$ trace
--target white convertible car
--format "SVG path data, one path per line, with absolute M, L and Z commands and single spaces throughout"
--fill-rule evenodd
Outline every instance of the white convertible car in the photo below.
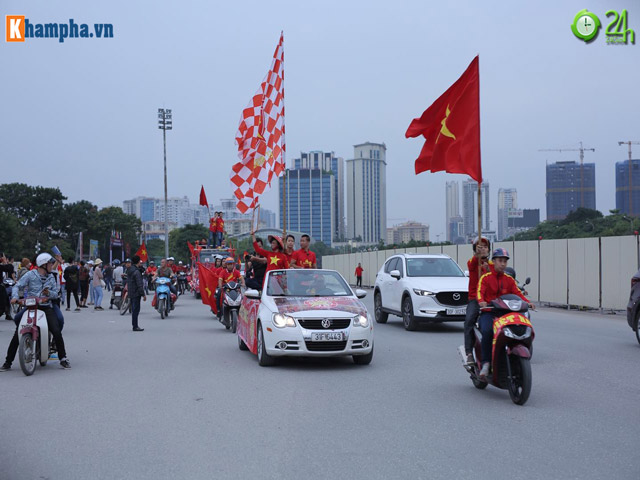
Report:
M 312 269 L 290 269 L 267 272 L 264 291 L 246 290 L 240 311 L 237 331 L 240 350 L 249 350 L 258 356 L 260 366 L 272 365 L 278 356 L 352 356 L 355 364 L 369 364 L 373 356 L 373 329 L 372 320 L 360 299 L 367 294 L 362 290 L 353 291 L 341 275 L 337 271 Z

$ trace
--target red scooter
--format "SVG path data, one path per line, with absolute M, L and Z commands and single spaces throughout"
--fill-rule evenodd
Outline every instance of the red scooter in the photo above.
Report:
M 532 344 L 535 334 L 529 318 L 528 304 L 516 295 L 507 294 L 491 302 L 490 306 L 480 309 L 485 312 L 492 312 L 496 314 L 493 325 L 492 374 L 484 381 L 480 379 L 479 374 L 483 360 L 481 356 L 481 345 L 482 335 L 478 328 L 474 328 L 475 337 L 474 356 L 477 362 L 473 365 L 467 365 L 464 346 L 459 346 L 459 352 L 463 360 L 463 364 L 476 388 L 483 389 L 489 384 L 501 389 L 507 389 L 513 402 L 519 405 L 524 405 L 528 399 L 532 389 L 532 377 L 530 361 L 532 353 Z
M 22 316 L 18 330 L 19 342 L 19 362 L 22 370 L 25 375 L 29 376 L 33 374 L 36 368 L 38 361 L 41 366 L 45 366 L 49 358 L 51 342 L 45 313 L 41 310 L 38 310 L 38 304 L 51 301 L 46 297 L 29 297 L 17 302 L 24 305 L 27 309 Z

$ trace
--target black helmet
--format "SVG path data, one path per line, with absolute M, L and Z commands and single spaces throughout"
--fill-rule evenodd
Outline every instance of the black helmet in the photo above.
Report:
M 515 270 L 511 267 L 506 267 L 504 271 L 504 273 L 508 275 L 514 279 L 515 281 L 516 279 L 516 274 Z

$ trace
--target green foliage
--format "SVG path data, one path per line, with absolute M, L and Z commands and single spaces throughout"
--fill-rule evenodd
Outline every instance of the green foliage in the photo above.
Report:
M 176 262 L 180 260 L 186 263 L 190 263 L 191 255 L 187 243 L 188 240 L 193 245 L 197 239 L 208 238 L 209 232 L 207 227 L 200 224 L 195 225 L 186 225 L 185 227 L 172 230 L 169 234 L 169 247 L 170 255 L 176 258 Z
M 603 216 L 600 211 L 584 208 L 580 208 L 570 213 L 565 219 L 558 221 L 549 220 L 542 222 L 534 229 L 516 234 L 514 240 L 524 240 L 551 239 L 582 238 L 612 236 L 633 235 L 635 231 L 640 230 L 640 219 L 634 219 L 622 214 L 617 210 L 610 210 L 611 215 Z M 513 237 L 506 240 L 513 240 Z
M 150 239 L 146 244 L 149 260 L 153 260 L 157 262 L 164 257 L 165 253 L 165 244 L 164 240 L 158 239 Z

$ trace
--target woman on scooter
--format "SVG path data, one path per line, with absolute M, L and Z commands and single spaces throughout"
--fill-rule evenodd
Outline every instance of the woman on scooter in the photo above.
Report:
M 498 248 L 493 251 L 492 258 L 494 271 L 487 273 L 480 278 L 478 285 L 477 298 L 480 309 L 487 307 L 492 301 L 506 294 L 513 294 L 518 296 L 529 305 L 529 308 L 533 310 L 535 307 L 521 292 L 513 278 L 503 272 L 507 266 L 509 258 L 509 254 L 507 250 L 503 248 Z M 481 352 L 482 367 L 479 376 L 481 380 L 485 381 L 490 371 L 492 351 L 494 314 L 491 312 L 482 312 L 479 318 L 479 324 L 482 335 Z

